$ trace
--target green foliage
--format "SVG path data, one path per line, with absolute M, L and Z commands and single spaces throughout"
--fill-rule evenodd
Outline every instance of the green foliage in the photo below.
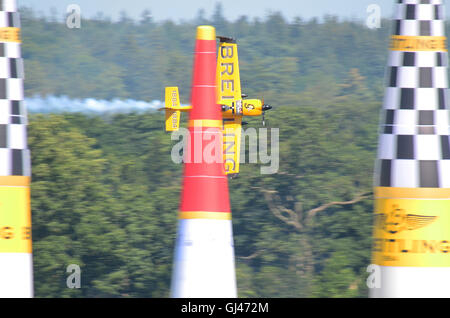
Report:
M 32 153 L 33 168 L 32 201 L 36 296 L 42 297 L 112 297 L 167 296 L 171 266 L 172 248 L 175 233 L 177 201 L 173 200 L 164 203 L 169 196 L 175 199 L 179 196 L 179 185 L 174 186 L 169 170 L 154 169 L 161 163 L 167 163 L 168 144 L 160 137 L 160 147 L 155 141 L 155 133 L 152 137 L 147 130 L 151 125 L 146 117 L 134 118 L 130 116 L 117 118 L 114 124 L 107 124 L 97 118 L 88 118 L 82 115 L 50 116 L 35 115 L 31 117 L 31 124 L 29 128 L 29 143 Z M 70 264 L 79 264 L 82 269 L 82 288 L 70 290 L 65 285 L 65 268 Z M 114 137 L 121 135 L 126 139 L 115 138 L 116 148 L 111 152 L 108 147 L 108 139 L 117 127 L 122 127 Z M 127 137 L 143 140 L 144 147 L 140 148 L 136 142 L 128 142 Z M 99 134 L 96 139 L 87 137 L 84 133 Z M 155 183 L 167 177 L 168 183 L 161 182 L 162 188 Z M 105 149 L 98 149 L 100 139 Z M 173 169 L 176 173 L 178 180 L 179 170 Z
M 350 69 L 357 68 L 364 79 L 365 84 L 372 90 L 381 86 L 387 54 L 389 27 L 387 21 L 383 21 L 381 29 L 369 30 L 362 24 L 339 20 L 334 16 L 326 16 L 320 24 L 314 19 L 307 21 L 297 18 L 289 24 L 279 12 L 270 12 L 264 20 L 257 19 L 251 20 L 245 16 L 238 17 L 234 22 L 227 21 L 223 15 L 224 8 L 218 2 L 211 18 L 206 17 L 201 9 L 196 20 L 176 24 L 171 21 L 156 23 L 150 18 L 150 11 L 145 10 L 140 21 L 134 22 L 124 12 L 118 23 L 100 15 L 92 20 L 84 19 L 81 29 L 68 29 L 65 24 L 52 19 L 40 18 L 30 9 L 22 9 L 23 39 L 23 53 L 27 75 L 25 85 L 27 97 L 36 94 L 65 95 L 75 98 L 97 98 L 101 99 L 128 98 L 139 100 L 161 100 L 164 86 L 179 85 L 183 103 L 189 103 L 192 57 L 196 25 L 209 23 L 217 27 L 217 35 L 236 36 L 239 46 L 243 86 L 247 93 L 254 95 L 263 93 L 266 98 L 275 99 L 283 105 L 296 106 L 300 92 L 319 86 L 322 93 L 324 86 L 342 82 Z
M 239 178 L 229 181 L 233 220 L 239 297 L 365 297 L 365 269 L 370 262 L 372 200 L 370 196 L 377 137 L 378 114 L 382 98 L 382 80 L 386 54 L 388 27 L 370 31 L 358 23 L 337 21 L 335 17 L 325 17 L 323 24 L 298 18 L 289 24 L 279 13 L 272 13 L 264 20 L 241 17 L 234 22 L 225 21 L 219 4 L 211 20 L 218 25 L 218 34 L 238 37 L 242 83 L 245 94 L 261 96 L 276 108 L 266 115 L 271 128 L 280 128 L 280 166 L 277 175 L 261 175 L 260 164 L 243 164 Z M 98 117 L 80 114 L 34 115 L 30 117 L 29 140 L 32 156 L 32 202 L 35 293 L 39 297 L 167 297 L 169 293 L 182 170 L 182 166 L 172 163 L 170 154 L 173 143 L 163 129 L 163 114 L 145 113 Z M 155 24 L 146 11 L 138 24 L 123 14 L 119 23 L 100 17 L 84 21 L 81 30 L 71 30 L 59 23 L 36 17 L 31 10 L 23 14 L 24 54 L 27 75 L 26 94 L 52 94 L 83 98 L 129 98 L 145 100 L 161 99 L 164 85 L 179 85 L 183 104 L 189 101 L 195 23 L 189 22 L 176 24 L 170 21 Z M 82 270 L 82 289 L 67 289 L 65 268 L 70 264 L 79 264 Z M 250 118 L 248 127 L 261 127 L 261 118 Z M 200 11 L 197 20 L 203 23 L 211 23 Z
M 32 200 L 36 295 L 43 297 L 168 297 L 181 181 L 181 167 L 170 160 L 171 147 L 174 143 L 163 131 L 163 115 L 155 113 L 116 115 L 104 118 L 78 114 L 32 115 L 29 136 L 33 165 Z M 239 178 L 229 181 L 233 216 L 239 297 L 346 297 L 365 296 L 365 268 L 370 263 L 371 225 L 372 202 L 369 198 L 346 205 L 335 204 L 307 218 L 312 209 L 334 201 L 350 201 L 371 191 L 372 168 L 376 145 L 377 104 L 354 70 L 347 75 L 354 88 L 349 92 L 347 84 L 337 88 L 333 97 L 318 97 L 321 106 L 278 107 L 268 115 L 271 127 L 280 127 L 280 167 L 278 175 L 260 175 L 261 164 L 243 164 Z M 79 264 L 84 270 L 81 290 L 66 289 L 64 268 L 71 263 Z M 296 222 L 289 222 L 288 214 L 277 215 L 276 209 L 294 211 L 299 217 Z M 251 119 L 249 125 L 257 127 L 259 119 Z

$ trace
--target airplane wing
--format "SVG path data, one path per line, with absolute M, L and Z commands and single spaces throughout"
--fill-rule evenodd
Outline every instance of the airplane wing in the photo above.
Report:
M 217 94 L 218 101 L 225 100 L 242 100 L 241 91 L 241 87 L 237 46 L 236 42 L 234 39 L 222 37 L 218 37 L 220 42 L 218 52 L 217 65 L 216 72 Z
M 180 102 L 178 90 L 178 87 L 165 87 L 165 121 L 166 131 L 176 131 L 179 129 L 180 117 L 180 110 L 176 109 L 180 107 Z
M 224 164 L 225 172 L 229 177 L 235 175 L 239 173 L 240 147 L 241 143 L 241 134 L 242 116 L 236 116 L 232 117 L 223 117 L 223 140 Z
M 239 171 L 240 149 L 241 141 L 242 111 L 242 98 L 238 56 L 237 45 L 234 39 L 223 37 L 218 37 L 220 42 L 218 52 L 216 73 L 217 93 L 218 105 L 227 101 L 233 108 L 233 115 L 224 115 L 223 120 L 223 144 L 225 172 L 229 176 L 237 175 Z

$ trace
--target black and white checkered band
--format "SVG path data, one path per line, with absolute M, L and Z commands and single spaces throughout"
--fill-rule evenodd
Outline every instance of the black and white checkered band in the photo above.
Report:
M 404 0 L 398 2 L 396 5 L 393 26 L 393 34 L 396 35 L 421 36 L 444 36 L 444 23 L 445 17 L 444 6 L 442 5 L 442 1 L 432 0 L 427 1 L 425 0 Z
M 9 176 L 13 175 L 24 176 L 30 176 L 30 154 L 27 145 L 27 114 L 23 100 L 24 99 L 23 92 L 24 68 L 21 53 L 20 43 L 12 42 L 1 42 L 0 45 L 0 176 Z M 20 23 L 15 0 L 0 0 L 0 27 L 20 27 Z
M 448 53 L 444 51 L 413 51 L 391 50 L 386 75 L 386 89 L 383 109 L 381 115 L 379 145 L 375 175 L 375 186 L 417 188 L 421 187 L 434 188 L 450 188 L 450 108 L 448 96 L 448 78 L 447 74 L 448 60 Z M 398 2 L 394 19 L 394 35 L 409 36 L 444 36 L 444 9 L 442 1 L 430 0 L 406 0 Z

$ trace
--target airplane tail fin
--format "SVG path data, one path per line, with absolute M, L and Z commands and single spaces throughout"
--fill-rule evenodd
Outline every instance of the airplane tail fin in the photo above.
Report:
M 165 87 L 165 113 L 166 131 L 176 131 L 179 129 L 180 117 L 180 110 L 173 110 L 172 108 L 180 106 L 180 100 L 178 91 L 178 87 Z

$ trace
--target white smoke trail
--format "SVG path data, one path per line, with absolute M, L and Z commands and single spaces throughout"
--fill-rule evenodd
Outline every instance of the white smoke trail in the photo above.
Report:
M 110 101 L 106 100 L 98 100 L 93 98 L 81 99 L 71 99 L 65 96 L 49 96 L 43 97 L 36 95 L 32 97 L 26 98 L 25 101 L 28 112 L 33 113 L 58 113 L 67 112 L 98 113 L 115 113 L 142 112 L 152 110 L 156 110 L 161 107 L 164 107 L 164 103 L 158 100 L 156 100 L 149 102 L 133 100 L 130 99 L 126 100 L 114 99 Z

